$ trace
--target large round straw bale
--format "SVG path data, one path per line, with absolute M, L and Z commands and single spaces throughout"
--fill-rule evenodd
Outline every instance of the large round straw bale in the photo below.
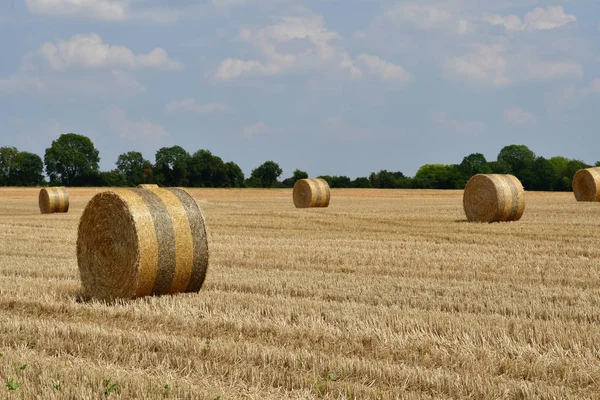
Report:
M 464 210 L 469 221 L 487 222 L 506 221 L 516 221 L 520 219 L 523 214 L 525 207 L 525 195 L 523 187 L 520 181 L 514 175 L 496 174 L 477 174 L 470 179 L 465 188 L 463 196 L 463 202 Z
M 158 188 L 160 187 L 156 184 L 140 184 L 136 186 L 139 188 L 144 188 L 148 189 L 153 188 Z
M 132 188 L 109 190 L 99 193 L 92 198 L 84 209 L 79 225 L 77 243 L 77 260 L 83 288 L 90 297 L 109 300 L 119 298 L 134 298 L 143 296 L 187 292 L 198 292 L 204 281 L 208 265 L 209 255 L 205 223 L 202 211 L 189 193 L 180 188 L 157 188 L 151 189 Z
M 293 191 L 293 200 L 296 208 L 321 207 L 328 207 L 330 200 L 330 187 L 325 179 L 317 178 L 315 179 L 300 179 L 294 184 Z
M 66 187 L 49 187 L 47 188 L 42 188 L 39 193 L 39 206 L 41 213 L 45 214 L 48 213 L 64 213 L 68 212 L 69 206 L 69 196 Z
M 576 172 L 573 178 L 572 185 L 574 194 L 577 201 L 587 201 L 596 202 L 600 201 L 600 167 L 593 168 L 581 169 Z

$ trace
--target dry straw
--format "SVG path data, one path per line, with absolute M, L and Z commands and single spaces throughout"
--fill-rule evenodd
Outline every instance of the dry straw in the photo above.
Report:
M 574 194 L 577 201 L 583 201 L 596 202 L 600 201 L 600 167 L 593 168 L 581 169 L 576 172 L 573 178 L 572 185 Z
M 45 214 L 50 213 L 64 213 L 68 212 L 69 206 L 69 196 L 66 187 L 50 187 L 48 188 L 42 188 L 39 193 L 39 206 L 41 213 Z
M 477 174 L 470 179 L 465 188 L 463 196 L 463 202 L 464 210 L 469 221 L 486 222 L 509 221 L 516 221 L 520 219 L 523 214 L 525 207 L 525 196 L 523 187 L 520 181 L 514 175 L 492 174 Z
M 293 188 L 293 200 L 296 208 L 323 207 L 328 207 L 330 200 L 330 189 L 328 183 L 323 179 L 318 178 L 314 179 L 301 179 L 296 182 Z
M 83 212 L 78 229 L 77 248 L 77 259 L 83 287 L 88 296 L 101 299 L 132 298 L 150 295 L 199 291 L 205 279 L 209 256 L 205 223 L 202 212 L 190 194 L 181 188 L 156 188 L 150 189 L 132 188 L 110 190 L 99 193 L 90 200 Z
M 156 184 L 140 184 L 136 186 L 139 188 L 144 188 L 148 189 L 153 188 L 158 188 L 160 187 Z

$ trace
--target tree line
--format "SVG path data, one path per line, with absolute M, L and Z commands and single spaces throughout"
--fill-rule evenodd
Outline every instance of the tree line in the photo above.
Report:
M 291 188 L 298 179 L 309 177 L 306 172 L 296 169 L 291 177 L 280 180 L 283 171 L 276 162 L 269 160 L 252 170 L 249 177 L 245 177 L 240 167 L 234 162 L 225 162 L 219 157 L 202 148 L 192 154 L 180 146 L 162 147 L 155 152 L 155 163 L 146 160 L 140 152 L 130 151 L 119 155 L 113 170 L 99 171 L 99 152 L 87 136 L 68 132 L 55 139 L 46 150 L 43 159 L 36 154 L 19 150 L 9 146 L 0 147 L 0 186 L 135 186 L 139 184 L 154 183 L 165 186 L 236 188 L 245 187 L 278 188 Z M 538 156 L 525 145 L 512 144 L 502 148 L 495 161 L 489 161 L 480 153 L 473 153 L 464 157 L 460 164 L 426 164 L 420 167 L 414 177 L 405 176 L 402 172 L 382 170 L 372 173 L 367 177 L 350 178 L 346 176 L 321 175 L 332 188 L 415 188 L 438 189 L 463 189 L 469 178 L 478 173 L 513 174 L 520 180 L 526 190 L 555 191 L 570 191 L 573 177 L 577 170 L 592 167 L 583 161 L 559 156 L 548 158 Z M 600 161 L 594 165 L 600 166 Z

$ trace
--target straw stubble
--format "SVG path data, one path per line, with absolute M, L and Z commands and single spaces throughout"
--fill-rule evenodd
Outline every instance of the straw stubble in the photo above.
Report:
M 185 292 L 198 292 L 203 283 L 208 265 L 208 245 L 203 215 L 196 202 L 185 190 L 178 188 L 165 188 L 143 189 L 113 189 L 93 196 L 86 207 L 80 220 L 77 244 L 77 255 L 80 275 L 85 292 L 92 297 L 104 299 L 127 298 Z

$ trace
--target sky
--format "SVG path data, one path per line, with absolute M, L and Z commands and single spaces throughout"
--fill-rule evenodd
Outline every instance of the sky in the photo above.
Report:
M 88 136 L 100 151 L 100 169 L 114 170 L 118 155 L 135 149 L 152 162 L 158 148 L 179 145 L 191 153 L 203 148 L 227 161 L 235 161 L 247 175 L 266 160 L 276 161 L 283 170 L 282 178 L 289 177 L 297 167 L 312 176 L 327 175 L 366 176 L 383 168 L 413 176 L 421 165 L 429 163 L 455 164 L 468 154 L 479 152 L 494 161 L 504 145 L 525 144 L 539 156 L 550 157 L 560 155 L 593 164 L 600 159 L 600 2 L 593 0 L 477 0 L 402 1 L 326 0 L 298 2 L 279 0 L 4 0 L 0 1 L 0 146 L 12 146 L 41 155 L 61 134 L 71 132 Z

